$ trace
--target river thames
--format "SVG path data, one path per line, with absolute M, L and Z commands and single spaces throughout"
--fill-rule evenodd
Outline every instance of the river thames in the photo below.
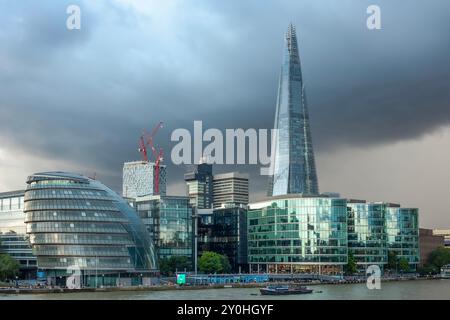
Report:
M 220 300 L 263 300 L 267 299 L 271 300 L 275 299 L 288 300 L 358 300 L 413 300 L 417 299 L 422 300 L 427 299 L 450 300 L 450 279 L 442 279 L 440 280 L 424 280 L 389 282 L 383 282 L 380 290 L 369 290 L 365 284 L 314 285 L 310 286 L 314 291 L 312 294 L 284 296 L 261 296 L 258 288 L 234 288 L 212 289 L 186 290 L 146 291 L 89 292 L 71 293 L 33 294 L 0 294 L 0 300 L 120 300 L 203 300 L 207 299 Z

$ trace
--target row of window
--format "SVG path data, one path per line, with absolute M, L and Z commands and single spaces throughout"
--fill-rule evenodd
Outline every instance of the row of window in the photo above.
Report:
M 107 235 L 99 234 L 80 234 L 60 233 L 56 233 L 48 234 L 43 233 L 39 234 L 30 234 L 30 242 L 37 245 L 42 244 L 69 244 L 92 245 L 131 245 L 132 242 L 129 236 L 124 234 Z
M 107 256 L 121 256 L 128 257 L 128 249 L 124 246 L 115 246 L 111 247 L 105 246 L 91 246 L 69 245 L 71 246 L 63 245 L 37 245 L 33 248 L 37 254 L 41 256 Z
M 38 210 L 50 210 L 67 209 L 90 210 L 117 210 L 113 202 L 109 201 L 95 200 L 32 200 L 25 203 L 25 212 L 29 211 Z
M 56 268 L 65 268 L 77 266 L 83 269 L 89 269 L 93 270 L 104 269 L 123 269 L 132 267 L 130 258 L 86 258 L 82 257 L 78 258 L 72 257 L 57 258 L 47 257 L 38 257 L 38 263 L 39 267 L 44 269 L 49 268 L 49 269 Z
M 99 199 L 108 200 L 111 198 L 104 191 L 100 190 L 73 189 L 46 189 L 28 190 L 25 195 L 25 200 L 44 199 L 50 199 L 54 198 L 59 199 Z
M 271 263 L 269 262 L 276 263 L 340 263 L 342 264 L 347 263 L 347 255 L 327 256 L 321 256 L 313 255 L 309 256 L 305 256 L 275 255 L 256 255 L 250 254 L 249 259 L 249 263 Z
M 316 248 L 312 247 L 308 247 L 298 248 L 300 247 L 281 248 L 277 247 L 273 248 L 257 248 L 249 247 L 249 251 L 253 254 L 270 254 L 301 255 L 332 255 L 347 254 L 347 248 L 343 247 L 322 247 Z
M 65 210 L 63 211 L 37 211 L 27 212 L 25 216 L 25 222 L 54 221 L 92 221 L 117 222 L 115 221 L 125 222 L 126 220 L 119 211 L 79 211 Z
M 48 232 L 52 233 L 55 232 L 73 232 L 96 233 L 126 233 L 126 231 L 121 224 L 103 223 L 93 223 L 71 222 L 36 222 L 32 223 L 27 223 L 27 233 L 31 233 Z

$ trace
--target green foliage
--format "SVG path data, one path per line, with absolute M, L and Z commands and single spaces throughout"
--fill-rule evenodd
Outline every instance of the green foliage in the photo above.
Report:
M 182 271 L 186 270 L 189 271 L 192 269 L 192 265 L 188 257 L 184 256 L 172 256 L 169 258 L 164 258 L 159 260 L 159 267 L 161 274 L 166 275 L 171 275 L 175 273 L 177 271 Z
M 425 275 L 434 274 L 438 273 L 438 269 L 433 265 L 431 264 L 427 264 L 422 267 L 418 269 L 418 271 L 421 275 Z
M 19 274 L 20 265 L 18 261 L 14 259 L 10 256 L 6 254 L 1 254 L 0 257 L 0 280 L 12 279 L 13 278 L 17 275 Z
M 357 264 L 352 252 L 349 251 L 348 256 L 348 261 L 344 268 L 346 276 L 347 275 L 352 275 L 357 273 Z
M 430 254 L 430 258 L 429 260 L 431 265 L 435 267 L 435 268 L 440 271 L 441 267 L 445 265 L 450 264 L 450 249 L 444 247 L 440 247 L 436 249 Z
M 396 270 L 398 266 L 398 260 L 397 253 L 393 251 L 389 251 L 388 254 L 388 260 L 387 269 L 392 270 Z
M 199 260 L 199 269 L 201 272 L 210 274 L 215 273 L 227 273 L 231 272 L 231 266 L 228 259 L 227 255 L 221 255 L 217 253 L 209 251 L 205 251 L 202 255 Z
M 410 268 L 408 260 L 406 258 L 402 258 L 398 260 L 398 266 L 400 270 L 400 271 L 405 272 L 409 272 L 410 270 Z

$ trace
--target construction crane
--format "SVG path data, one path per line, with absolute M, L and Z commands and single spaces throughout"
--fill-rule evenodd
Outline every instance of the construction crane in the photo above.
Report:
M 159 129 L 163 127 L 163 122 L 159 122 L 153 129 L 151 133 L 147 138 L 147 143 L 150 147 L 152 151 L 155 161 L 155 194 L 159 194 L 159 189 L 160 167 L 160 163 L 163 159 L 163 150 L 164 149 L 160 148 L 158 153 L 156 149 L 153 141 L 153 137 L 155 136 Z
M 148 162 L 148 158 L 146 145 L 144 135 L 145 135 L 145 131 L 141 136 L 139 142 L 139 146 L 138 151 L 142 154 L 143 160 L 143 161 Z
M 155 187 L 155 194 L 159 194 L 159 188 L 160 168 L 160 164 L 163 159 L 163 149 L 161 148 L 157 151 L 153 141 L 154 136 L 155 136 L 159 129 L 163 127 L 163 122 L 159 122 L 153 129 L 151 133 L 149 134 L 144 130 L 143 134 L 140 138 L 139 143 L 139 151 L 142 155 L 145 162 L 149 162 L 147 150 L 147 146 L 150 146 L 154 158 L 155 168 L 155 177 L 154 181 Z

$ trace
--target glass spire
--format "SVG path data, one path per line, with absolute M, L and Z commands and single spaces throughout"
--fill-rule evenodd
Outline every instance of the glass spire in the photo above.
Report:
M 275 141 L 274 173 L 269 178 L 269 186 L 268 195 L 273 196 L 294 193 L 299 193 L 307 195 L 315 195 L 319 193 L 315 163 L 305 91 L 302 75 L 295 28 L 291 23 L 286 33 L 283 60 L 280 77 L 274 127 L 278 130 L 278 135 Z

